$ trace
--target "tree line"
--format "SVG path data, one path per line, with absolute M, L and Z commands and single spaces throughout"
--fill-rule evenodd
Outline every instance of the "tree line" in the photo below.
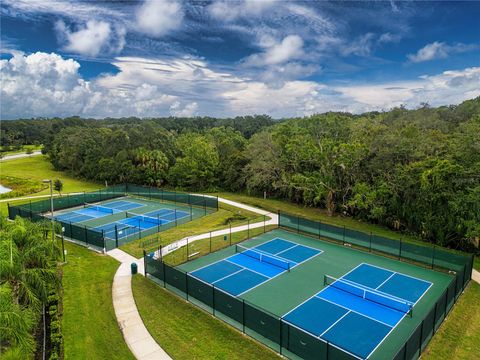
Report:
M 253 194 L 261 194 L 265 191 L 272 196 L 311 206 L 325 208 L 329 215 L 340 214 L 380 224 L 408 233 L 419 235 L 427 241 L 462 249 L 473 249 L 480 236 L 480 97 L 455 106 L 431 108 L 426 104 L 414 111 L 399 107 L 386 112 L 375 112 L 356 115 L 345 113 L 329 113 L 278 121 L 263 116 L 232 120 L 198 119 L 106 119 L 99 121 L 77 119 L 43 141 L 55 168 L 68 171 L 78 176 L 97 181 L 113 183 L 129 182 L 194 190 L 211 190 L 246 191 Z

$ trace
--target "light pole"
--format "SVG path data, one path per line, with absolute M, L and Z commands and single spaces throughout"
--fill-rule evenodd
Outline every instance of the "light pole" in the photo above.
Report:
M 53 195 L 53 182 L 51 179 L 47 179 L 42 181 L 44 182 L 42 183 L 49 183 L 50 187 L 50 196 L 51 214 L 52 233 L 52 241 L 53 243 L 55 239 L 54 222 L 54 214 Z

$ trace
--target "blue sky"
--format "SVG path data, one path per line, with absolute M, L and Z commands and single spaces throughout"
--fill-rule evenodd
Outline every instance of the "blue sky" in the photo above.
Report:
M 250 114 L 268 114 L 276 118 L 307 115 L 328 111 L 347 111 L 357 113 L 374 110 L 385 110 L 402 105 L 413 108 L 424 102 L 437 106 L 457 103 L 480 95 L 480 2 L 339 1 L 231 0 L 195 1 L 166 0 L 114 1 L 4 0 L 1 4 L 1 119 L 27 117 L 80 115 L 90 117 L 121 116 L 189 116 L 204 115 L 226 117 Z

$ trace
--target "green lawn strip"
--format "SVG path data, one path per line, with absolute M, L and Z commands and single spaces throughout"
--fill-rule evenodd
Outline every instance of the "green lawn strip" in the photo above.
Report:
M 112 302 L 112 284 L 114 275 L 119 265 L 117 261 L 110 257 L 98 254 L 80 246 L 66 242 L 67 256 L 67 263 L 63 268 L 63 305 L 62 330 L 64 337 L 64 347 L 65 359 L 134 359 L 123 339 L 121 332 L 117 324 Z
M 264 228 L 262 227 L 233 233 L 226 235 L 216 236 L 209 238 L 198 240 L 189 244 L 187 254 L 187 247 L 184 247 L 169 254 L 164 258 L 165 263 L 174 266 L 184 263 L 188 260 L 192 260 L 235 244 L 239 243 L 243 241 L 260 235 L 277 227 L 276 225 L 269 225 Z
M 248 220 L 252 223 L 256 222 L 263 221 L 264 217 L 253 212 L 231 206 L 232 205 L 220 204 L 220 209 L 216 212 L 194 220 L 151 236 L 131 242 L 120 247 L 123 250 L 137 258 L 143 256 L 143 250 L 148 252 L 157 250 L 159 245 L 163 246 L 185 237 L 201 234 L 211 231 L 227 228 L 236 226 L 248 224 Z M 154 240 L 158 238 L 158 242 Z M 267 222 L 270 219 L 266 218 Z
M 34 193 L 37 193 L 48 188 L 48 184 L 42 183 L 41 181 L 15 177 L 11 176 L 6 176 L 2 174 L 0 176 L 0 184 L 12 190 L 12 191 L 2 194 L 0 194 L 0 199 L 15 198 Z
M 480 285 L 472 281 L 471 282 L 448 316 L 423 353 L 422 359 L 431 360 L 445 359 L 446 360 L 463 360 L 478 358 L 480 351 Z
M 203 311 L 174 295 L 142 276 L 136 275 L 133 279 L 133 292 L 138 310 L 148 330 L 153 337 L 170 356 L 175 359 L 279 359 L 276 353 L 244 335 Z

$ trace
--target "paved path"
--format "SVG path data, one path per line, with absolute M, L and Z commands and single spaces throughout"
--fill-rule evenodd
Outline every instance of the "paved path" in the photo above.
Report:
M 140 274 L 145 275 L 143 258 L 137 259 L 123 251 L 117 248 L 107 252 L 108 255 L 113 257 L 121 263 L 114 277 L 112 292 L 113 303 L 117 321 L 124 337 L 125 341 L 136 359 L 143 360 L 164 360 L 171 359 L 169 355 L 163 350 L 150 334 L 144 324 L 137 309 L 131 286 L 131 272 L 130 267 L 131 263 L 136 262 Z M 220 198 L 218 201 L 270 217 L 268 221 L 250 224 L 250 229 L 277 224 L 278 222 L 278 216 L 250 206 Z M 230 233 L 230 229 L 224 229 L 190 237 L 188 239 L 191 242 L 207 238 L 211 236 L 225 235 Z M 162 253 L 165 254 L 187 244 L 186 238 L 178 241 Z M 247 225 L 243 225 L 232 228 L 231 233 L 235 232 L 247 230 Z
M 17 154 L 7 155 L 0 159 L 0 161 L 12 160 L 22 158 L 34 156 L 40 155 L 42 154 L 41 151 L 34 151 L 30 154 L 24 153 Z
M 478 283 L 480 284 L 480 272 L 474 269 L 472 271 L 472 280 L 473 280 Z
M 1 199 L 0 202 L 9 202 L 19 200 L 37 199 L 40 198 L 50 197 L 50 194 L 46 194 L 44 195 L 26 196 L 22 197 L 3 199 Z M 55 197 L 59 196 L 72 195 L 76 195 L 83 194 L 83 192 L 76 192 L 72 193 L 62 193 L 61 195 L 57 193 L 54 193 L 53 196 Z

